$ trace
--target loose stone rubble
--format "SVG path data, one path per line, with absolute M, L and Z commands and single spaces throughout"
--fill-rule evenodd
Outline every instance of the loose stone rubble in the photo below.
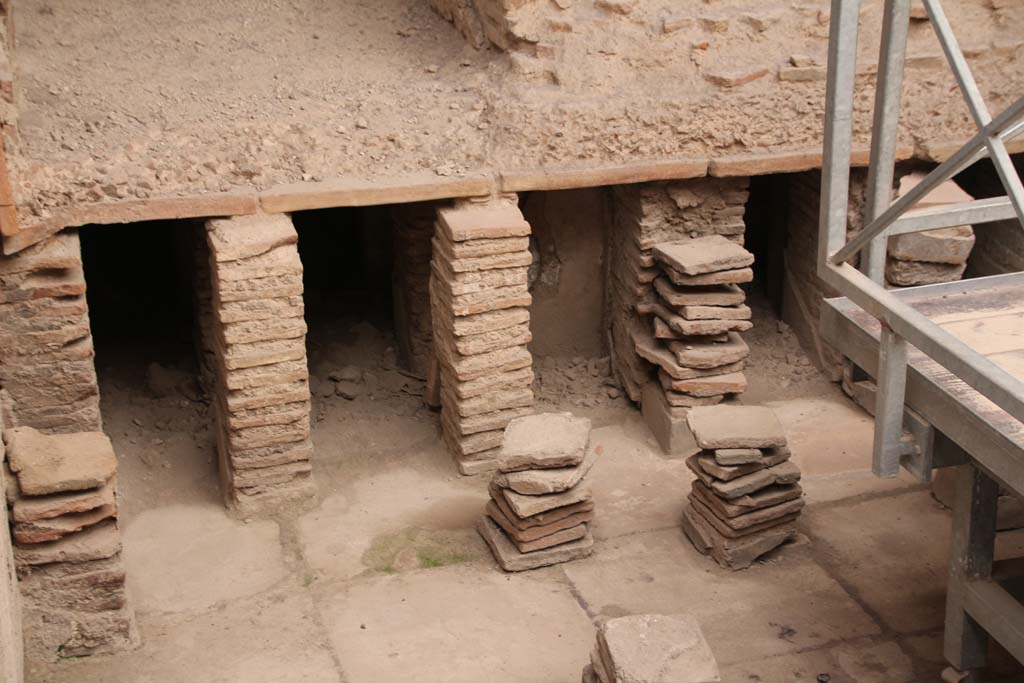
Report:
M 652 313 L 650 327 L 636 326 L 633 331 L 636 354 L 658 368 L 659 397 L 654 389 L 644 391 L 652 397 L 642 402 L 645 419 L 667 453 L 679 454 L 683 443 L 689 443 L 678 427 L 690 408 L 718 404 L 726 398 L 743 392 L 746 388 L 746 378 L 743 372 L 749 349 L 739 334 L 751 328 L 751 309 L 744 304 L 745 294 L 738 284 L 751 281 L 753 256 L 740 245 L 722 236 L 712 236 L 655 244 L 652 251 L 660 273 L 653 283 L 656 295 L 649 307 Z
M 64 231 L 14 256 L 0 256 L 0 383 L 7 396 L 0 409 L 8 426 L 28 425 L 50 433 L 101 430 L 98 387 L 93 359 L 94 354 L 78 234 L 74 231 Z
M 687 418 L 696 443 L 702 450 L 688 459 L 687 464 L 696 476 L 682 520 L 683 530 L 698 550 L 713 557 L 720 565 L 734 570 L 748 567 L 759 557 L 794 537 L 796 533 L 794 522 L 804 505 L 799 469 L 791 462 L 784 432 L 773 412 L 766 407 L 721 405 L 693 409 Z
M 311 477 L 310 400 L 306 355 L 302 268 L 297 249 L 297 234 L 287 215 L 260 215 L 207 221 L 206 235 L 210 256 L 213 319 L 211 324 L 216 380 L 215 390 L 220 478 L 227 502 L 241 511 L 263 511 L 287 503 L 311 499 L 315 492 Z
M 620 617 L 607 620 L 599 628 L 595 646 L 590 655 L 590 663 L 583 670 L 582 683 L 716 683 L 721 680 L 716 660 L 696 620 L 687 615 L 658 615 L 651 614 Z
M 947 228 L 892 236 L 888 241 L 888 256 L 885 273 L 887 283 L 897 287 L 913 286 L 960 280 L 965 271 L 968 259 L 975 243 L 974 230 L 969 224 Z M 972 197 L 950 180 L 942 184 L 923 198 L 916 206 L 919 210 L 973 201 Z M 925 173 L 915 173 L 902 178 L 900 185 L 900 196 L 906 194 L 925 177 Z
M 116 476 L 117 460 L 109 439 L 101 432 L 47 435 L 28 426 L 6 430 L 3 436 L 10 472 L 5 475 L 15 563 L 23 602 L 23 617 L 27 647 L 31 655 L 48 658 L 80 656 L 132 647 L 139 641 L 133 612 L 128 603 L 117 518 Z
M 477 529 L 490 547 L 500 566 L 507 571 L 522 571 L 590 556 L 594 542 L 588 526 L 593 518 L 594 505 L 586 477 L 600 455 L 600 449 L 589 445 L 590 425 L 589 419 L 573 417 L 570 413 L 551 413 L 522 417 L 511 421 L 504 433 L 497 472 L 489 485 L 490 498 Z
M 532 358 L 526 345 L 531 341 L 528 282 L 528 269 L 532 261 L 529 245 L 530 228 L 512 198 L 483 202 L 467 202 L 438 211 L 433 253 L 430 287 L 434 333 L 434 349 L 440 368 L 443 437 L 454 454 L 463 475 L 493 471 L 505 428 L 511 420 L 531 413 L 534 400 Z

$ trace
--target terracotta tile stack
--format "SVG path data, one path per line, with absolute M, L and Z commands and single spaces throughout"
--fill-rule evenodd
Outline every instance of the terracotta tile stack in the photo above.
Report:
M 526 346 L 531 340 L 527 270 L 533 259 L 529 249 L 530 227 L 512 200 L 481 203 L 468 202 L 439 211 L 433 246 L 432 272 L 430 284 L 435 353 L 439 361 L 441 380 L 442 430 L 446 442 L 455 454 L 462 474 L 492 471 L 505 428 L 513 418 L 532 413 L 532 357 Z
M 302 267 L 297 250 L 297 234 L 287 216 L 257 216 L 208 221 L 206 225 L 213 293 L 215 350 L 217 369 L 216 406 L 221 483 L 229 503 L 243 510 L 263 511 L 291 501 L 310 498 L 314 492 L 311 475 L 310 402 L 306 357 Z
M 716 404 L 747 389 L 743 369 L 750 350 L 739 334 L 752 327 L 750 309 L 744 304 L 745 294 L 738 284 L 752 280 L 753 256 L 739 244 L 724 237 L 715 235 L 658 244 L 652 248 L 661 275 L 653 282 L 656 295 L 648 327 L 638 326 L 632 331 L 636 354 L 658 367 L 658 380 L 645 386 L 642 404 L 645 419 L 665 451 L 671 454 L 684 454 L 682 442 L 688 441 L 688 431 L 682 421 L 690 408 Z
M 591 492 L 585 481 L 598 456 L 598 449 L 589 448 L 590 420 L 566 413 L 533 415 L 513 420 L 505 431 L 497 472 L 490 485 L 490 496 L 485 515 L 478 524 L 478 530 L 490 547 L 500 566 L 507 571 L 521 571 L 586 557 L 592 552 L 593 540 L 589 530 L 594 508 Z
M 642 402 L 642 392 L 652 373 L 652 366 L 634 351 L 633 329 L 648 319 L 657 300 L 653 285 L 659 274 L 653 249 L 657 244 L 714 235 L 721 236 L 742 245 L 745 228 L 744 217 L 748 195 L 748 178 L 702 178 L 683 181 L 621 185 L 613 189 L 614 222 L 609 232 L 607 313 L 614 368 L 630 400 Z
M 22 596 L 25 627 L 33 646 L 53 656 L 78 656 L 114 650 L 133 645 L 138 639 L 132 610 L 128 607 L 118 525 L 115 475 L 118 464 L 109 439 L 101 432 L 47 435 L 27 426 L 8 430 L 3 434 L 11 476 L 7 476 L 14 554 Z
M 698 550 L 713 557 L 719 564 L 732 569 L 746 568 L 759 557 L 794 537 L 796 533 L 794 522 L 804 505 L 799 469 L 792 463 L 785 435 L 774 413 L 765 407 L 723 405 L 693 409 L 689 414 L 688 421 L 696 442 L 702 451 L 688 459 L 687 464 L 696 476 L 683 518 L 683 529 Z
M 601 624 L 597 636 L 597 642 L 590 656 L 591 663 L 583 669 L 582 683 L 717 683 L 721 680 L 716 660 L 697 621 L 692 617 L 684 615 L 650 615 L 625 616 L 609 619 Z
M 86 289 L 78 234 L 69 229 L 12 256 L 0 256 L 0 383 L 10 397 L 10 404 L 3 407 L 9 426 L 28 425 L 49 432 L 75 432 L 101 429 L 99 394 L 93 359 L 94 354 L 86 296 Z

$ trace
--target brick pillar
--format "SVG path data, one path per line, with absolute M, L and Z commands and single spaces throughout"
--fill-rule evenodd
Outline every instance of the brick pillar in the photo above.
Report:
M 513 418 L 532 413 L 532 357 L 526 346 L 530 341 L 528 271 L 532 258 L 529 248 L 530 227 L 519 211 L 514 195 L 484 202 L 467 201 L 438 211 L 433 253 L 430 288 L 433 311 L 434 347 L 441 368 L 442 431 L 446 442 L 454 452 L 461 473 L 468 474 L 492 470 L 505 427 Z
M 268 512 L 283 504 L 307 500 L 315 493 L 311 476 L 310 406 L 305 341 L 302 268 L 297 249 L 297 235 L 289 217 L 261 215 L 208 221 L 205 229 L 210 256 L 216 376 L 215 386 L 219 460 L 222 486 L 228 504 L 242 511 Z
M 656 300 L 653 283 L 659 273 L 651 249 L 655 244 L 711 235 L 721 235 L 743 244 L 745 226 L 743 218 L 748 197 L 749 179 L 745 178 L 708 178 L 618 186 L 613 193 L 614 221 L 610 232 L 608 253 L 609 283 L 606 315 L 615 370 L 627 394 L 633 401 L 640 402 L 644 385 L 653 378 L 654 367 L 636 353 L 633 332 L 652 312 Z
M 394 230 L 394 262 L 392 278 L 393 301 L 396 336 L 400 352 L 409 369 L 416 374 L 426 378 L 433 350 L 429 286 L 431 267 L 432 240 L 437 210 L 430 202 L 397 206 L 392 211 Z
M 8 427 L 31 426 L 45 432 L 97 431 L 101 429 L 98 386 L 93 359 L 94 355 L 78 235 L 76 231 L 65 231 L 12 256 L 0 256 L 0 385 L 7 395 L 2 409 Z

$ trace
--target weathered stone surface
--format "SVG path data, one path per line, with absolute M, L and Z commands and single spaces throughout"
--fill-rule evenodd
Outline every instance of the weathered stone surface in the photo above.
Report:
M 746 355 L 737 360 L 711 365 L 712 359 L 710 353 L 704 354 L 703 367 L 690 367 L 679 362 L 679 354 L 674 352 L 656 339 L 651 333 L 640 326 L 636 326 L 633 331 L 632 338 L 637 355 L 658 367 L 673 380 L 683 380 L 711 376 L 741 369 L 740 363 Z M 733 350 L 732 355 L 737 356 L 740 352 L 738 348 Z M 706 344 L 698 344 L 698 347 L 704 347 Z M 743 348 L 749 353 L 744 343 Z M 719 346 L 727 346 L 728 342 Z M 727 353 L 721 357 L 728 357 Z
M 745 569 L 760 557 L 796 536 L 796 529 L 791 523 L 775 526 L 765 531 L 736 539 L 729 539 L 718 533 L 699 513 L 695 512 L 691 506 L 687 506 L 683 513 L 682 524 L 684 532 L 697 549 L 704 554 L 710 554 L 720 565 L 734 570 Z
M 747 283 L 753 281 L 753 271 L 749 268 L 743 268 L 732 270 L 727 270 L 697 275 L 686 275 L 667 267 L 666 273 L 673 284 L 683 287 Z
M 567 467 L 540 469 L 530 469 L 498 474 L 494 480 L 499 486 L 527 495 L 535 495 L 565 491 L 579 484 L 597 461 L 600 451 L 600 447 L 588 449 L 587 454 L 582 463 L 574 467 Z
M 696 500 L 706 508 L 702 512 L 709 511 L 722 523 L 735 530 L 745 530 L 777 523 L 798 513 L 803 509 L 805 502 L 803 498 L 795 498 L 772 506 L 760 508 L 740 515 L 729 515 L 723 510 L 722 501 L 716 496 L 710 493 L 706 487 L 700 488 L 694 487 L 691 494 L 691 501 Z
M 512 510 L 502 492 L 502 488 L 492 481 L 489 485 L 489 492 L 492 500 L 506 517 L 516 528 L 525 530 L 535 526 L 544 526 L 569 516 L 580 515 L 592 512 L 595 506 L 592 500 L 588 500 L 553 509 L 528 517 L 520 517 Z
M 734 284 L 704 286 L 676 287 L 667 277 L 659 277 L 654 282 L 654 287 L 660 297 L 669 305 L 674 307 L 683 306 L 735 306 L 743 304 L 747 296 L 740 287 Z
M 506 329 L 529 323 L 530 317 L 529 310 L 525 308 L 510 308 L 467 316 L 450 316 L 439 321 L 451 329 L 455 336 L 465 336 L 474 335 Z
M 12 519 L 16 522 L 29 522 L 54 518 L 63 515 L 84 512 L 106 505 L 112 505 L 116 502 L 113 480 L 99 488 L 85 491 L 64 493 L 33 497 L 17 496 L 12 502 Z
M 679 366 L 704 369 L 718 367 L 746 359 L 749 355 L 749 348 L 738 333 L 729 333 L 727 342 L 716 342 L 711 340 L 702 343 L 694 340 L 688 340 L 684 342 L 669 342 L 668 347 L 675 356 Z
M 531 231 L 530 226 L 523 217 L 517 206 L 511 203 L 493 204 L 465 204 L 457 207 L 438 210 L 438 225 L 446 240 L 454 242 L 463 242 L 471 240 L 530 236 Z
M 527 367 L 507 372 L 498 372 L 464 382 L 456 381 L 453 388 L 456 396 L 461 399 L 468 399 L 490 391 L 511 389 L 532 386 L 534 379 L 534 373 L 531 367 Z
M 109 438 L 101 432 L 86 432 L 71 434 L 46 435 L 30 427 L 18 427 L 5 431 L 4 436 L 11 470 L 16 474 L 21 492 L 26 495 L 40 495 L 69 491 L 79 491 L 103 486 L 116 473 L 117 463 Z
M 922 261 L 934 263 L 961 264 L 966 262 L 973 248 L 975 241 L 974 231 L 969 225 L 921 232 L 907 233 L 890 237 L 888 243 L 888 253 L 891 258 L 907 261 Z
M 54 541 L 115 516 L 117 509 L 115 504 L 107 504 L 84 512 L 70 513 L 54 518 L 14 523 L 12 530 L 15 541 L 22 544 L 33 544 Z
M 514 520 L 504 513 L 493 499 L 488 501 L 485 509 L 488 516 L 514 541 L 519 544 L 535 541 L 565 530 L 573 529 L 592 520 L 593 516 L 592 512 L 586 512 L 570 515 L 544 525 L 533 526 L 522 530 L 515 524 Z
M 573 542 L 590 535 L 588 526 L 582 523 L 570 528 L 563 529 L 537 539 L 529 541 L 519 541 L 514 538 L 510 539 L 519 551 L 523 553 L 529 553 L 547 549 Z
M 495 373 L 508 372 L 530 367 L 532 363 L 532 357 L 529 351 L 524 347 L 520 346 L 502 349 L 472 356 L 463 356 L 453 349 L 448 348 L 442 341 L 434 345 L 439 361 L 451 371 L 459 381 L 468 381 L 488 376 Z
M 301 296 L 287 296 L 285 297 L 228 302 L 221 302 L 218 313 L 220 321 L 225 324 L 261 320 L 302 317 L 304 313 L 304 303 Z
M 686 379 L 674 380 L 670 385 L 671 390 L 680 392 L 699 397 L 710 397 L 733 393 L 740 393 L 746 390 L 747 382 L 743 372 L 734 372 L 726 374 Z
M 77 563 L 108 558 L 121 551 L 120 534 L 113 520 L 107 520 L 82 531 L 52 542 L 33 544 L 25 546 L 16 545 L 14 549 L 15 561 L 18 566 L 39 565 L 61 562 Z
M 920 261 L 907 261 L 891 258 L 886 261 L 885 275 L 887 280 L 890 284 L 903 287 L 954 281 L 959 280 L 965 271 L 966 263 L 957 264 L 931 263 Z
M 764 468 L 771 467 L 790 459 L 790 451 L 786 448 L 772 449 L 765 455 L 753 463 L 737 465 L 722 465 L 718 463 L 713 455 L 706 452 L 698 456 L 698 463 L 704 471 L 719 480 L 728 481 Z
M 521 237 L 486 239 L 477 239 L 461 242 L 451 242 L 445 239 L 442 244 L 446 254 L 450 254 L 452 258 L 459 260 L 469 259 L 513 252 L 529 251 L 529 237 Z
M 751 494 L 730 500 L 723 499 L 714 494 L 710 488 L 699 479 L 692 483 L 692 489 L 699 489 L 707 494 L 707 499 L 714 501 L 713 507 L 725 517 L 734 517 L 747 514 L 755 510 L 773 506 L 799 498 L 803 495 L 802 488 L 797 484 L 768 486 Z
M 585 484 L 563 492 L 539 495 L 523 495 L 508 489 L 500 488 L 501 494 L 515 515 L 520 518 L 526 518 L 559 508 L 590 500 L 592 496 L 589 486 Z
M 590 419 L 574 417 L 571 413 L 544 413 L 516 419 L 509 423 L 505 433 L 499 467 L 503 473 L 535 468 L 575 467 L 583 461 L 591 427 Z
M 433 241 L 434 253 L 442 257 L 448 268 L 455 273 L 463 273 L 484 272 L 497 269 L 524 269 L 531 265 L 533 258 L 528 248 L 469 257 L 465 256 L 461 257 L 457 256 L 452 248 L 452 242 L 435 237 Z M 472 244 L 472 242 L 462 244 Z
M 528 284 L 528 268 L 524 266 L 464 272 L 453 271 L 448 263 L 435 261 L 432 266 L 443 276 L 440 284 L 451 297 L 456 297 L 490 291 L 501 287 L 524 286 Z
M 488 392 L 472 398 L 460 400 L 456 399 L 451 400 L 452 405 L 456 405 L 459 415 L 463 418 L 515 408 L 532 406 L 533 400 L 533 392 L 531 387 Z
M 692 496 L 690 500 L 690 506 L 696 512 L 713 528 L 725 538 L 736 539 L 766 531 L 774 527 L 794 522 L 798 515 L 798 511 L 790 513 L 780 518 L 770 520 L 741 529 L 735 529 L 724 521 L 698 497 Z
M 719 235 L 711 236 L 660 244 L 653 246 L 653 254 L 656 260 L 685 275 L 698 275 L 747 267 L 753 263 L 754 256 L 737 243 Z
M 500 447 L 504 432 L 499 429 L 462 436 L 457 435 L 457 427 L 451 426 L 446 431 L 450 436 L 446 438 L 446 443 L 458 454 L 462 456 L 470 456 L 487 451 L 496 451 L 488 457 L 494 460 L 497 456 L 497 451 Z
M 743 448 L 737 449 L 718 449 L 713 451 L 714 458 L 718 464 L 728 466 L 740 465 L 757 462 L 761 459 L 763 454 L 761 449 Z
M 477 530 L 491 549 L 499 565 L 506 571 L 523 571 L 588 557 L 593 552 L 593 538 L 589 532 L 578 540 L 553 547 L 528 553 L 521 553 L 496 524 L 484 515 L 477 524 Z
M 446 394 L 442 394 L 442 412 L 448 412 L 451 425 L 456 428 L 456 433 L 462 436 L 500 429 L 504 429 L 513 419 L 529 415 L 532 411 L 532 407 L 526 406 L 506 409 L 464 417 L 458 414 L 457 406 L 448 399 Z
M 301 317 L 291 317 L 293 318 L 268 319 L 225 324 L 220 327 L 222 344 L 231 345 L 252 342 L 301 338 L 304 340 L 307 330 L 305 320 Z
M 529 324 L 525 323 L 511 328 L 467 336 L 455 337 L 453 342 L 457 352 L 464 356 L 471 356 L 511 347 L 524 346 L 532 341 L 532 335 Z
M 699 445 L 705 449 L 736 448 L 763 448 L 780 447 L 786 445 L 786 436 L 775 414 L 770 408 L 755 406 L 739 406 L 729 405 L 698 408 L 691 411 L 688 417 L 689 424 Z
M 778 465 L 741 476 L 729 481 L 722 481 L 711 478 L 710 480 L 701 478 L 718 496 L 731 500 L 742 497 L 769 486 L 777 484 L 783 485 L 796 483 L 800 478 L 800 470 L 791 462 L 787 461 Z M 699 471 L 703 472 L 695 458 L 691 458 L 686 462 L 695 472 Z
M 19 582 L 19 587 L 23 595 L 36 607 L 46 607 L 87 612 L 97 612 L 122 609 L 127 603 L 125 584 L 126 575 L 122 557 L 118 554 L 110 558 L 80 563 L 58 563 L 33 567 L 30 571 L 22 571 Z
M 219 262 L 215 271 L 211 272 L 211 282 L 218 286 L 228 282 L 256 278 L 289 276 L 296 279 L 302 279 L 303 267 L 296 248 L 275 248 L 266 252 L 239 260 Z
M 648 615 L 627 616 L 610 619 L 602 624 L 598 633 L 599 648 L 606 653 L 612 680 L 624 683 L 716 683 L 721 680 L 717 663 L 696 619 L 683 615 Z
M 207 241 L 211 252 L 217 262 L 234 261 L 264 254 L 278 247 L 297 243 L 297 234 L 289 216 L 282 214 L 258 214 L 249 216 L 241 216 L 224 219 L 214 219 L 207 222 Z
M 720 403 L 726 398 L 726 394 L 718 394 L 712 393 L 705 395 L 696 395 L 667 390 L 663 392 L 665 399 L 672 408 L 677 410 L 688 409 L 696 407 L 716 405 Z M 680 416 L 685 418 L 685 414 Z
M 694 336 L 717 335 L 734 331 L 739 332 L 751 329 L 753 325 L 749 320 L 720 320 L 702 319 L 690 320 L 679 315 L 670 309 L 660 304 L 653 305 L 653 311 L 672 331 L 681 336 Z
M 745 305 L 729 306 L 685 305 L 674 309 L 687 320 L 750 320 L 752 315 L 750 308 Z

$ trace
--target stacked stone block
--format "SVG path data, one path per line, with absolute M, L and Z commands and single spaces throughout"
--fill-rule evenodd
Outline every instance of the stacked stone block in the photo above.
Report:
M 963 225 L 942 229 L 898 235 L 889 238 L 885 274 L 888 284 L 898 287 L 913 286 L 960 280 L 966 270 L 967 262 L 975 243 L 975 236 L 972 226 Z M 933 208 L 972 201 L 973 197 L 962 190 L 952 181 L 946 181 L 916 204 L 919 209 Z M 900 194 L 905 194 L 925 178 L 925 173 L 915 173 L 901 179 Z
M 23 683 L 23 662 L 24 654 L 20 597 L 10 535 L 7 531 L 9 527 L 9 514 L 5 497 L 5 504 L 0 505 L 0 552 L 0 681 L 15 683 Z M 2 438 L 2 420 L 0 420 L 0 491 L 14 493 L 16 484 L 12 481 L 6 462 L 6 450 Z
M 590 655 L 590 664 L 583 669 L 582 683 L 717 683 L 721 680 L 717 662 L 696 620 L 691 616 L 646 614 L 612 618 L 603 622 L 598 631 L 596 644 Z
M 4 432 L 9 468 L 7 496 L 15 560 L 23 602 L 26 641 L 31 651 L 47 658 L 78 656 L 117 650 L 134 645 L 138 639 L 133 613 L 128 603 L 117 518 L 116 475 L 117 461 L 109 439 L 101 432 L 47 435 L 29 427 L 17 427 Z
M 743 218 L 748 197 L 749 180 L 745 178 L 704 178 L 693 180 L 620 186 L 615 188 L 613 196 L 614 220 L 609 239 L 609 292 L 607 314 L 615 370 L 630 400 L 641 402 L 644 388 L 653 375 L 653 366 L 636 352 L 634 338 L 635 330 L 645 328 L 657 301 L 654 284 L 659 275 L 653 251 L 655 244 L 718 234 L 742 245 L 745 226 Z
M 525 416 L 512 421 L 505 430 L 497 472 L 490 484 L 490 498 L 477 528 L 502 568 L 507 571 L 522 571 L 589 556 L 594 545 L 589 525 L 593 518 L 594 503 L 586 478 L 598 457 L 598 450 L 589 446 L 591 426 L 589 419 L 573 417 L 570 413 Z
M 78 235 L 75 231 L 65 231 L 12 256 L 0 256 L 0 384 L 8 395 L 2 407 L 5 421 L 10 426 L 29 425 L 48 432 L 98 431 L 101 427 L 98 387 L 93 359 L 94 355 Z
M 436 207 L 428 203 L 396 206 L 392 211 L 394 231 L 393 304 L 397 340 L 402 356 L 407 363 L 409 370 L 422 378 L 428 375 L 432 354 L 433 338 L 429 284 L 431 269 L 432 241 L 436 216 Z
M 506 425 L 515 418 L 532 413 L 532 357 L 526 346 L 531 340 L 527 270 L 533 259 L 529 249 L 530 228 L 512 198 L 479 203 L 468 202 L 438 211 L 430 281 L 435 352 L 440 368 L 443 438 L 455 454 L 461 473 L 469 474 L 493 470 Z
M 228 503 L 244 511 L 269 511 L 283 504 L 310 498 L 314 493 L 311 475 L 310 400 L 306 359 L 302 267 L 297 250 L 297 234 L 288 216 L 258 216 L 209 221 L 205 227 L 210 259 L 217 382 L 215 407 L 221 480 Z
M 683 517 L 683 530 L 698 550 L 713 557 L 720 565 L 733 569 L 745 569 L 756 559 L 796 536 L 795 521 L 804 505 L 802 490 L 798 483 L 801 472 L 791 460 L 784 432 L 772 410 L 763 407 L 724 405 L 693 409 L 687 418 L 696 442 L 702 450 L 686 461 L 696 476 Z

